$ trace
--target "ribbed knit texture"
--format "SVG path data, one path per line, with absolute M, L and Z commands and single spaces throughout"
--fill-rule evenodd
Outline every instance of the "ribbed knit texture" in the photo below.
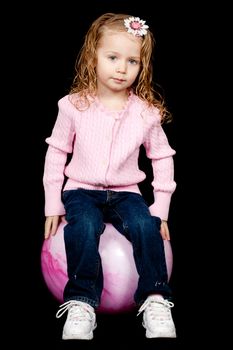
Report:
M 71 101 L 68 95 L 58 101 L 58 116 L 51 135 L 46 140 L 49 146 L 46 155 L 43 181 L 45 192 L 45 215 L 48 216 L 65 214 L 65 210 L 61 200 L 61 193 L 65 175 L 68 179 L 63 190 L 80 188 L 104 190 L 130 191 L 139 193 L 138 183 L 144 180 L 146 176 L 138 167 L 138 160 L 140 145 L 144 145 L 148 158 L 152 159 L 152 163 L 154 178 L 152 183 L 154 190 L 154 196 L 155 200 L 150 209 L 151 214 L 167 221 L 171 197 L 176 187 L 174 180 L 173 156 L 175 152 L 170 146 L 166 136 L 161 126 L 159 113 L 156 108 L 149 108 L 132 92 L 123 110 L 115 112 L 107 110 L 97 99 L 91 103 L 90 107 L 84 111 L 79 111 L 72 102 L 77 95 L 73 96 Z M 67 153 L 72 153 L 71 161 L 66 165 Z

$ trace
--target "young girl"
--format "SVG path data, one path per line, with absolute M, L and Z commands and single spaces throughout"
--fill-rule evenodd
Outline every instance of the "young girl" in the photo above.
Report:
M 176 186 L 173 177 L 173 156 L 175 152 L 169 145 L 161 124 L 169 119 L 169 114 L 162 100 L 152 87 L 152 64 L 151 60 L 154 41 L 153 36 L 145 22 L 139 18 L 121 14 L 106 13 L 94 21 L 86 35 L 84 44 L 77 60 L 76 73 L 70 93 L 58 102 L 59 111 L 51 136 L 47 138 L 48 148 L 46 156 L 43 180 L 45 192 L 45 239 L 55 234 L 60 220 L 65 218 L 67 223 L 64 230 L 64 238 L 67 257 L 68 281 L 64 290 L 64 302 L 57 313 L 57 317 L 68 311 L 67 319 L 63 329 L 62 339 L 92 339 L 96 323 L 95 309 L 99 306 L 103 283 L 103 275 L 100 256 L 98 250 L 99 241 L 105 227 L 105 223 L 109 222 L 132 243 L 136 267 L 139 275 L 138 286 L 134 296 L 139 312 L 143 312 L 143 324 L 148 338 L 166 337 L 171 338 L 177 337 L 171 313 L 171 291 L 168 285 L 163 239 L 170 239 L 167 221 L 171 196 Z M 143 143 L 147 155 L 152 161 L 153 172 L 154 204 L 148 207 L 139 190 L 138 185 L 146 176 L 138 167 L 139 148 Z M 72 153 L 72 159 L 67 163 L 67 153 Z

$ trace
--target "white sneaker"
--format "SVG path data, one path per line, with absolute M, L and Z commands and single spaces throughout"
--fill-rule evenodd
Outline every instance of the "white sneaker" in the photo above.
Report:
M 61 305 L 56 315 L 57 318 L 60 318 L 67 310 L 68 312 L 67 319 L 64 325 L 63 330 L 62 339 L 66 340 L 71 339 L 80 339 L 89 340 L 93 338 L 93 330 L 97 327 L 96 320 L 96 316 L 93 307 L 86 303 L 80 301 L 72 300 L 68 301 Z
M 145 301 L 140 308 L 138 312 L 138 316 L 144 310 L 143 317 L 143 321 L 142 325 L 146 330 L 146 338 L 176 338 L 176 331 L 175 327 L 170 310 L 174 305 L 173 303 L 169 301 L 164 299 L 161 295 L 150 295 Z

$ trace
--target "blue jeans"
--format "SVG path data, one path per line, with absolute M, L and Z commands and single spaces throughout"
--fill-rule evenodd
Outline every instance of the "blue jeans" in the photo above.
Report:
M 118 192 L 110 190 L 95 190 L 77 189 L 63 192 L 63 201 L 66 211 L 66 216 L 67 224 L 64 229 L 64 236 L 67 260 L 68 281 L 64 290 L 64 301 L 73 300 L 83 301 L 89 304 L 95 308 L 99 307 L 103 284 L 103 274 L 100 255 L 98 249 L 100 237 L 105 228 L 105 223 L 110 223 L 122 234 L 132 243 L 134 259 L 139 277 L 138 284 L 134 297 L 136 304 L 140 305 L 150 294 L 157 293 L 161 294 L 166 298 L 171 297 L 171 291 L 168 285 L 168 279 L 163 240 L 160 233 L 161 219 L 151 215 L 145 201 L 141 195 L 136 193 L 126 191 L 122 192 Z

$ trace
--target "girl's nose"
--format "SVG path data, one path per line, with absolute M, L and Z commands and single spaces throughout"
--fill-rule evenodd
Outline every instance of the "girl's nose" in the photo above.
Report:
M 121 61 L 119 62 L 118 63 L 116 71 L 117 71 L 117 72 L 122 74 L 126 73 L 126 63 L 122 61 Z

